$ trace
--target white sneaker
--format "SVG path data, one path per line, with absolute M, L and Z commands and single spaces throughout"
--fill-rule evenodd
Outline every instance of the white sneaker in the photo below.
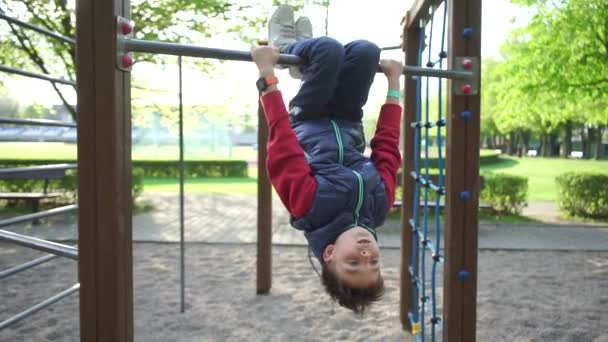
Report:
M 305 16 L 301 17 L 299 17 L 295 23 L 295 24 L 296 41 L 307 40 L 305 39 L 310 39 L 313 37 L 312 26 L 311 22 L 309 18 Z
M 287 46 L 296 42 L 296 35 L 294 17 L 294 10 L 292 6 L 283 4 L 278 7 L 269 20 L 269 42 L 281 51 Z
M 311 22 L 309 18 L 305 16 L 299 17 L 295 23 L 295 27 L 296 41 L 300 41 L 313 38 L 312 27 Z M 300 67 L 295 66 L 291 66 L 289 69 L 289 73 L 292 78 L 298 79 L 302 79 L 303 76 L 301 72 Z

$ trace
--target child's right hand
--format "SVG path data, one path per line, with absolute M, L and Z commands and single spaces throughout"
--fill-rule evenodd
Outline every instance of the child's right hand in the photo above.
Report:
M 398 78 L 402 75 L 403 71 L 403 64 L 400 62 L 395 60 L 387 59 L 384 59 L 380 60 L 380 65 L 381 69 L 386 76 L 390 79 L 393 78 Z
M 257 66 L 260 71 L 271 69 L 273 69 L 279 58 L 280 54 L 278 48 L 271 46 L 253 46 L 251 50 L 251 54 L 253 59 Z

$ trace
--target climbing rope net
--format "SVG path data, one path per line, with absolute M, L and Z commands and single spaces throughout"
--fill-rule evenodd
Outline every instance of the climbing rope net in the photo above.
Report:
M 441 213 L 442 199 L 446 192 L 444 184 L 445 173 L 443 144 L 446 126 L 444 115 L 444 83 L 442 78 L 416 77 L 416 121 L 411 124 L 415 136 L 414 153 L 414 169 L 409 172 L 415 180 L 413 217 L 408 219 L 413 231 L 413 241 L 411 262 L 409 268 L 413 283 L 413 305 L 409 317 L 413 333 L 418 341 L 425 341 L 426 335 L 434 342 L 442 329 L 441 313 L 439 308 L 437 288 L 437 272 L 443 263 L 442 246 L 442 222 Z M 445 60 L 447 56 L 445 49 L 446 35 L 447 0 L 435 9 L 426 25 L 420 28 L 418 59 L 421 65 L 426 59 L 426 67 L 442 69 L 446 66 Z M 435 20 L 438 13 L 443 15 L 440 27 L 435 27 Z M 439 44 L 432 40 L 439 32 L 441 37 Z M 424 44 L 428 36 L 428 45 Z

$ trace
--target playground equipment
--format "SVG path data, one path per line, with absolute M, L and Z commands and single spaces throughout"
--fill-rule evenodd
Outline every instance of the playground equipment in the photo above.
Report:
M 445 0 L 441 51 L 437 63 L 430 59 L 431 43 L 426 67 L 421 67 L 425 42 L 426 24 L 434 22 L 433 16 L 442 1 L 417 0 L 405 17 L 402 47 L 406 53 L 405 114 L 404 127 L 407 133 L 404 142 L 402 225 L 401 323 L 421 340 L 426 338 L 426 325 L 431 325 L 431 340 L 436 339 L 436 329 L 441 327 L 443 341 L 475 341 L 477 261 L 477 217 L 479 178 L 479 75 L 481 0 Z M 77 15 L 78 132 L 79 204 L 79 254 L 81 340 L 86 341 L 133 341 L 133 319 L 131 161 L 130 71 L 134 62 L 132 53 L 154 53 L 205 58 L 251 61 L 249 52 L 132 39 L 133 25 L 130 21 L 130 0 L 99 2 L 92 0 L 78 0 Z M 257 294 L 268 293 L 271 287 L 271 247 L 272 243 L 271 188 L 265 168 L 258 168 L 258 219 Z M 428 138 L 430 129 L 437 128 L 438 147 L 442 146 L 442 129 L 447 126 L 447 173 L 440 167 L 439 181 L 435 185 L 430 178 L 428 160 L 428 144 L 424 144 L 427 164 L 420 166 L 420 137 Z M 438 121 L 431 122 L 428 112 L 428 95 L 423 119 L 421 99 L 423 77 L 429 89 L 428 77 L 448 78 L 448 105 L 445 117 L 440 109 Z M 434 280 L 437 263 L 445 261 L 443 318 L 439 318 L 433 280 L 431 296 L 427 296 L 424 263 L 426 250 L 432 254 Z M 439 210 L 441 197 L 445 197 L 446 216 L 444 254 L 439 239 L 433 245 L 428 234 L 428 216 L 430 206 Z M 267 127 L 260 105 L 259 114 L 258 159 L 266 160 Z M 294 65 L 303 63 L 297 56 L 282 55 L 279 63 Z M 181 243 L 182 309 L 184 300 L 183 273 L 184 247 Z M 424 194 L 422 225 L 418 213 L 421 190 Z M 181 222 L 183 243 L 183 174 L 182 170 Z M 429 191 L 436 192 L 436 205 L 429 205 Z M 431 303 L 431 317 L 427 322 L 425 310 L 427 303 Z M 17 242 L 18 238 L 3 233 L 2 239 Z M 447 17 L 448 49 L 444 50 Z M 448 70 L 442 70 L 444 58 L 448 59 Z M 440 217 L 436 215 L 436 227 L 441 227 Z M 47 77 L 53 83 L 61 80 Z

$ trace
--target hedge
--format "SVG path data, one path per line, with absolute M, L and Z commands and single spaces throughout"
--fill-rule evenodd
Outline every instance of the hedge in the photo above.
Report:
M 494 210 L 500 213 L 518 214 L 527 203 L 528 181 L 528 177 L 510 175 L 499 173 L 483 173 L 484 185 L 480 195 L 480 200 L 493 206 Z
M 204 160 L 202 161 L 190 160 L 184 162 L 184 169 L 186 177 L 192 178 L 205 177 L 248 177 L 248 169 L 247 162 L 242 160 Z M 132 161 L 133 167 L 142 169 L 143 177 L 160 177 L 175 178 L 179 177 L 179 162 L 170 160 L 148 160 L 144 161 Z M 0 160 L 0 168 L 65 163 L 75 163 L 75 160 Z
M 600 173 L 576 172 L 568 172 L 560 175 L 555 179 L 558 186 L 558 204 L 561 210 L 572 216 L 579 216 L 593 218 L 608 218 L 608 175 Z
M 77 170 L 66 170 L 66 176 L 62 179 L 53 179 L 49 180 L 47 188 L 48 192 L 62 194 L 56 201 L 62 203 L 75 203 L 77 199 L 78 177 Z M 44 188 L 44 180 L 0 180 L 0 192 L 42 192 Z M 132 188 L 133 200 L 135 201 L 139 195 L 143 192 L 143 185 L 144 171 L 140 168 L 133 168 L 132 173 Z

